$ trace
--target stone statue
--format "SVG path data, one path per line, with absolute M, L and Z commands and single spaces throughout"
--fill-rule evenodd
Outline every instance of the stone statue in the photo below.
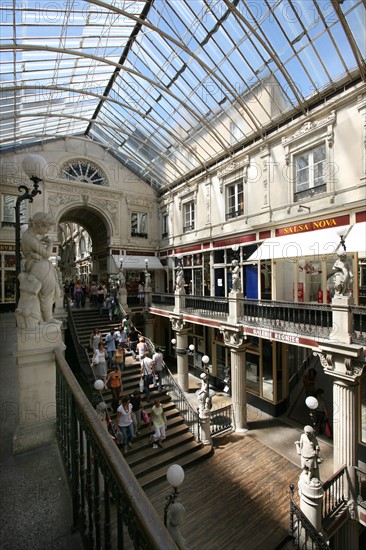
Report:
M 320 456 L 320 449 L 317 438 L 314 434 L 314 429 L 310 425 L 304 426 L 304 433 L 301 435 L 300 440 L 295 442 L 297 452 L 301 457 L 301 467 L 303 470 L 303 477 L 306 478 L 309 485 L 313 477 L 319 479 L 319 463 L 323 462 Z
M 232 264 L 232 268 L 231 266 L 232 276 L 232 291 L 237 292 L 241 292 L 242 290 L 240 275 L 240 268 L 238 260 L 233 259 Z
M 122 269 L 120 269 L 119 274 L 119 284 L 120 288 L 125 288 L 126 284 L 126 282 L 125 271 Z
M 177 267 L 176 276 L 176 291 L 183 290 L 184 288 L 184 281 L 183 270 L 181 266 L 179 266 Z
M 38 212 L 29 221 L 29 227 L 23 234 L 21 238 L 21 250 L 25 259 L 23 273 L 19 274 L 19 279 L 21 286 L 20 292 L 21 292 L 17 314 L 18 326 L 22 326 L 27 325 L 26 317 L 35 319 L 40 314 L 42 322 L 58 322 L 53 317 L 52 313 L 53 305 L 61 295 L 59 280 L 56 270 L 49 258 L 52 250 L 52 243 L 50 238 L 46 234 L 54 224 L 54 221 L 50 215 L 44 212 Z M 23 316 L 23 321 L 19 318 Z
M 353 280 L 353 275 L 350 269 L 346 254 L 340 254 L 337 259 L 333 266 L 333 269 L 335 272 L 333 276 L 333 283 L 335 291 L 335 296 L 345 296 L 349 295 L 349 286 Z
M 167 517 L 167 528 L 176 544 L 179 550 L 190 550 L 188 545 L 185 539 L 182 535 L 180 531 L 180 526 L 183 520 L 185 512 L 185 509 L 182 503 L 176 501 L 170 505 L 168 510 Z
M 211 410 L 212 406 L 212 399 L 209 392 L 209 376 L 207 373 L 203 373 L 200 375 L 201 381 L 201 387 L 197 392 L 197 396 L 199 401 L 200 407 L 203 410 Z
M 147 271 L 149 270 L 145 270 L 145 290 L 150 289 L 151 287 L 151 274 Z

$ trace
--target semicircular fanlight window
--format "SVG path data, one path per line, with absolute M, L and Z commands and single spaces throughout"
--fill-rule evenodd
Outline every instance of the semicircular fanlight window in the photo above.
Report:
M 60 176 L 64 179 L 76 182 L 98 185 L 107 185 L 107 178 L 104 172 L 95 164 L 87 160 L 76 159 L 69 161 L 62 166 L 60 170 Z

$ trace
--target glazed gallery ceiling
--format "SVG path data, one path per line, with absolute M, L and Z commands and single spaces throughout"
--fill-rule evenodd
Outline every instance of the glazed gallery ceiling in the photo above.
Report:
M 253 1 L 205 0 L 98 1 L 66 0 L 9 0 L 1 3 L 1 66 L 0 147 L 3 152 L 70 136 L 98 142 L 129 168 L 158 190 L 173 186 L 233 153 L 252 141 L 263 138 L 275 127 L 292 117 L 306 113 L 313 105 L 340 89 L 366 79 L 365 58 L 365 2 L 361 0 L 257 0 Z

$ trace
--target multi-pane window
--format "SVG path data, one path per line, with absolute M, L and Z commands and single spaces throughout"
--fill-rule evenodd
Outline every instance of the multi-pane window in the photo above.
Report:
M 195 227 L 195 206 L 193 201 L 191 201 L 184 204 L 184 212 L 183 210 L 184 218 L 184 224 L 183 231 L 186 232 L 194 229 Z
M 167 213 L 164 213 L 162 216 L 162 238 L 167 238 L 169 233 L 169 217 Z
M 144 238 L 148 238 L 147 229 L 147 213 L 136 212 L 131 214 L 131 236 Z
M 230 219 L 238 216 L 243 215 L 244 211 L 243 184 L 242 183 L 236 182 L 226 187 L 226 205 L 227 203 L 226 212 L 226 219 Z
M 15 221 L 15 206 L 17 197 L 12 195 L 7 196 L 3 196 L 2 226 L 10 225 L 14 227 Z M 24 224 L 28 222 L 28 204 L 29 204 L 27 200 L 23 200 L 20 204 L 20 223 Z
M 315 193 L 321 193 L 326 191 L 325 167 L 326 159 L 326 147 L 324 143 L 294 157 L 295 167 L 295 200 L 298 200 L 304 197 L 309 196 Z

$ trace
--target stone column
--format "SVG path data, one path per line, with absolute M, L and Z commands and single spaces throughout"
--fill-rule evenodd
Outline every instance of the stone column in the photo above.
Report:
M 187 392 L 189 389 L 188 364 L 188 356 L 186 352 L 188 348 L 188 335 L 189 331 L 188 328 L 184 328 L 184 322 L 182 318 L 173 314 L 170 317 L 172 328 L 175 332 L 176 343 L 177 365 L 178 384 L 182 387 L 182 391 Z
M 231 382 L 232 402 L 236 432 L 246 432 L 248 428 L 247 423 L 247 412 L 246 389 L 245 351 L 243 348 L 239 349 L 232 349 L 230 350 L 231 362 Z
M 346 472 L 345 495 L 348 501 L 350 519 L 339 529 L 334 540 L 334 550 L 341 550 L 346 547 L 350 550 L 358 550 L 359 540 L 359 526 L 355 519 L 357 506 L 356 501 L 357 493 L 354 466 L 357 466 L 358 393 L 359 383 L 365 365 L 363 354 L 364 350 L 361 346 L 351 343 L 352 319 L 350 306 L 353 302 L 352 296 L 337 296 L 332 300 L 333 322 L 333 330 L 328 343 L 320 343 L 322 353 L 318 354 L 325 373 L 333 378 L 333 443 L 334 467 L 336 472 L 341 466 L 346 465 Z
M 152 341 L 153 341 L 153 316 L 148 313 L 145 313 L 144 316 L 144 335 Z
M 57 348 L 64 350 L 65 346 L 62 340 L 61 323 L 52 322 L 48 323 L 41 323 L 33 329 L 17 329 L 17 350 L 15 354 L 16 358 L 19 382 L 19 423 L 13 439 L 13 451 L 15 455 L 50 443 L 55 441 L 56 429 L 56 371 L 54 351 Z
M 201 427 L 201 442 L 205 445 L 212 445 L 211 431 L 210 424 L 211 417 L 211 413 L 209 409 L 202 408 L 199 412 L 200 423 Z

